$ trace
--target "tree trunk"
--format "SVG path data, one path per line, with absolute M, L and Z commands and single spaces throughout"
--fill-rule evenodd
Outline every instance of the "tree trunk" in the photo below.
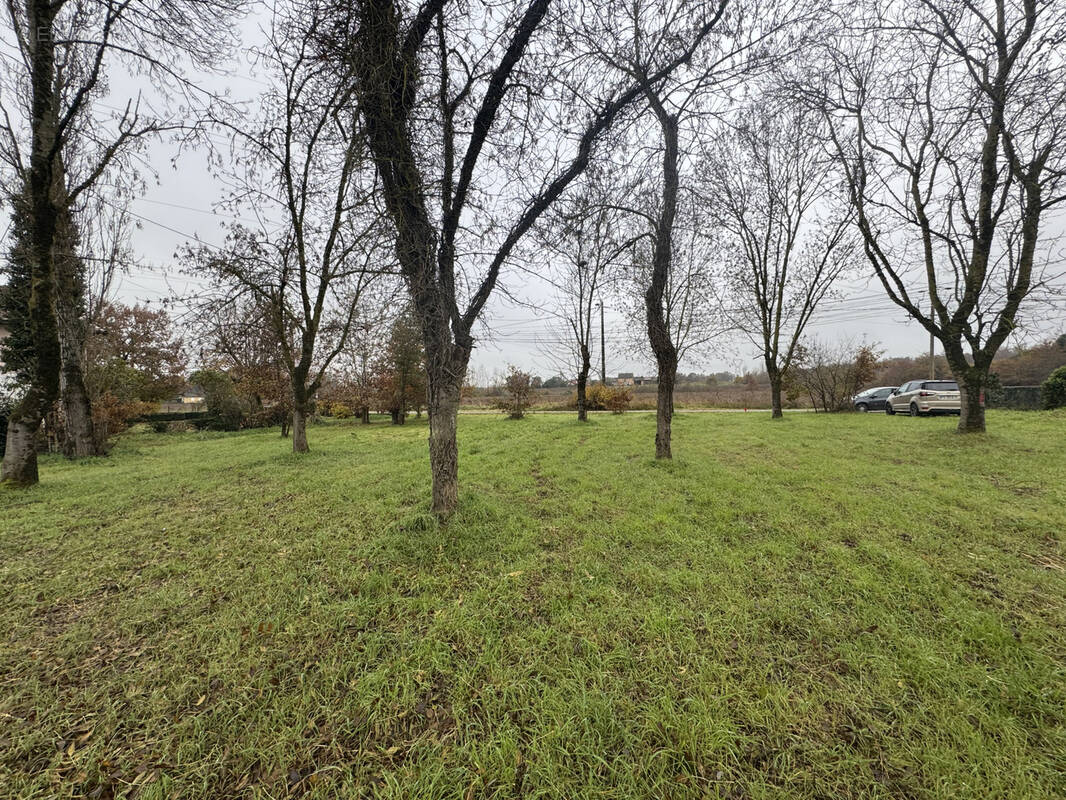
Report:
M 84 382 L 84 357 L 87 331 L 85 266 L 78 254 L 79 236 L 71 210 L 65 206 L 57 215 L 53 262 L 55 273 L 55 306 L 60 355 L 60 394 L 64 417 L 64 431 L 63 452 L 68 457 L 86 457 L 98 454 L 105 443 L 94 438 L 90 398 Z M 55 195 L 66 197 L 65 176 L 60 162 L 53 179 Z
M 305 453 L 309 451 L 306 432 L 307 410 L 303 403 L 295 405 L 293 412 L 292 433 L 294 453 Z
M 463 381 L 471 350 L 444 340 L 428 347 L 431 336 L 424 334 L 427 344 L 427 413 L 429 421 L 429 450 L 432 479 L 432 512 L 442 519 L 446 519 L 454 510 L 458 501 L 458 469 L 457 418 Z M 442 333 L 431 329 L 431 333 Z
M 677 368 L 677 350 L 672 340 L 664 306 L 666 289 L 672 265 L 672 235 L 679 191 L 678 160 L 678 122 L 675 116 L 668 114 L 653 92 L 649 90 L 648 97 L 660 121 L 664 139 L 663 164 L 662 206 L 656 226 L 651 278 L 645 297 L 649 342 L 657 361 L 658 379 L 656 445 L 656 458 L 672 458 L 671 443 L 671 426 L 673 411 L 673 394 Z
M 35 367 L 28 391 L 11 412 L 8 424 L 8 434 L 0 474 L 0 481 L 20 486 L 28 486 L 39 482 L 35 441 L 41 422 L 59 395 L 60 363 L 60 351 L 53 300 L 53 272 L 48 219 L 43 223 L 34 225 L 33 265 L 30 297 L 27 311 L 34 339 Z M 54 210 L 49 208 L 38 209 L 38 213 L 48 217 L 51 210 L 52 227 L 54 231 Z
M 956 340 L 941 338 L 947 360 L 952 374 L 959 388 L 961 413 L 957 429 L 958 433 L 982 433 L 986 431 L 985 418 L 984 393 L 988 385 L 991 357 L 979 351 L 973 354 L 975 363 L 971 364 L 965 355 L 960 343 Z
M 27 3 L 27 29 L 36 33 L 31 54 L 30 75 L 31 93 L 30 112 L 31 138 L 26 200 L 29 211 L 30 292 L 27 308 L 27 316 L 34 343 L 36 362 L 27 393 L 10 414 L 4 457 L 0 471 L 0 481 L 22 486 L 35 484 L 39 481 L 35 439 L 42 420 L 59 395 L 60 352 L 54 302 L 54 249 L 58 213 L 52 193 L 56 156 L 53 145 L 57 134 L 54 23 L 61 6 L 47 3 Z
M 780 375 L 771 374 L 770 376 L 772 407 L 772 419 L 778 419 L 783 417 L 782 398 L 782 380 Z
M 587 411 L 587 385 L 588 375 L 590 371 L 590 360 L 585 352 L 583 355 L 582 367 L 577 376 L 577 417 L 579 421 L 587 421 L 588 416 Z
M 369 407 L 365 406 L 361 409 L 361 420 L 362 424 L 370 424 L 370 411 Z
M 17 419 L 13 416 L 8 423 L 6 444 L 3 462 L 3 481 L 18 486 L 28 486 L 39 482 L 36 446 L 37 433 L 40 427 L 40 419 L 36 424 L 24 417 Z
M 61 400 L 63 409 L 65 430 L 64 453 L 68 458 L 79 458 L 93 456 L 99 454 L 97 443 L 94 433 L 90 400 L 84 384 L 80 360 L 77 354 L 68 359 L 68 352 L 64 351 L 60 385 Z
M 987 372 L 973 367 L 966 371 L 961 380 L 956 379 L 960 390 L 961 412 L 957 429 L 959 433 L 982 433 L 986 432 L 984 393 L 988 382 Z
M 59 262 L 70 261 L 64 255 L 57 258 L 57 316 L 61 366 L 60 373 L 60 395 L 64 418 L 65 439 L 63 443 L 63 451 L 68 458 L 98 455 L 98 441 L 94 436 L 91 403 L 84 381 L 83 362 L 85 323 L 81 313 L 81 304 L 77 287 L 72 281 L 76 281 L 76 276 L 63 274 L 66 270 Z
M 673 407 L 673 395 L 676 378 L 676 359 L 673 364 L 660 365 L 658 377 L 657 402 L 657 421 L 655 442 L 657 459 L 672 459 L 671 443 Z

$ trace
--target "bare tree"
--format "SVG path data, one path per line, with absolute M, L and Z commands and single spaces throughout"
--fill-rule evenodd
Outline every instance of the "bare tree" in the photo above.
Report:
M 274 7 L 268 45 L 258 56 L 266 71 L 277 77 L 277 87 L 268 90 L 257 100 L 258 115 L 219 117 L 216 122 L 230 132 L 241 171 L 227 173 L 235 188 L 234 202 L 254 204 L 264 223 L 258 228 L 234 227 L 223 252 L 201 246 L 190 251 L 197 269 L 217 280 L 217 293 L 204 302 L 217 306 L 252 297 L 264 307 L 291 383 L 293 418 L 293 452 L 307 452 L 306 423 L 316 394 L 331 363 L 344 349 L 361 304 L 377 277 L 389 271 L 376 262 L 386 251 L 380 249 L 381 227 L 373 201 L 374 175 L 367 167 L 362 140 L 357 134 L 352 80 L 315 56 L 325 19 L 315 6 L 300 5 Z
M 25 190 L 30 272 L 25 318 L 36 348 L 29 383 L 11 415 L 0 479 L 22 486 L 38 482 L 35 440 L 42 419 L 59 395 L 62 358 L 56 309 L 56 269 L 57 235 L 62 219 L 116 159 L 143 138 L 173 127 L 173 123 L 143 111 L 139 99 L 132 99 L 109 120 L 100 114 L 94 100 L 106 90 L 106 73 L 117 64 L 134 64 L 150 77 L 173 88 L 189 90 L 177 66 L 185 57 L 208 65 L 228 48 L 231 19 L 241 0 L 172 0 L 158 5 L 121 1 L 11 0 L 6 6 L 20 57 L 5 67 L 5 88 L 0 129 L 0 153 L 7 168 L 8 197 Z
M 648 79 L 658 68 L 665 48 L 685 22 L 687 11 L 683 2 L 647 3 L 638 1 L 626 5 L 621 22 L 633 34 L 622 40 L 609 40 L 600 49 L 601 56 L 632 77 L 639 86 L 652 115 L 656 145 L 651 151 L 658 163 L 655 169 L 658 199 L 651 217 L 653 240 L 646 285 L 643 291 L 648 339 L 658 370 L 656 458 L 671 458 L 673 399 L 679 356 L 678 343 L 673 339 L 668 309 L 669 286 L 683 286 L 683 282 L 671 281 L 675 258 L 675 233 L 686 174 L 691 166 L 691 154 L 718 108 L 729 101 L 732 90 L 754 77 L 779 49 L 775 38 L 801 16 L 803 3 L 788 10 L 775 2 L 714 3 L 709 11 L 716 21 L 715 36 L 710 36 L 683 69 L 673 71 L 669 79 L 655 82 Z M 638 128 L 640 138 L 651 138 L 653 133 Z
M 346 348 L 338 357 L 336 364 L 340 379 L 347 388 L 352 406 L 363 424 L 370 424 L 370 414 L 378 394 L 376 363 L 374 359 L 375 352 L 384 346 L 388 339 L 394 315 L 391 308 L 392 302 L 388 303 L 375 309 L 379 312 L 374 316 L 375 307 L 368 304 L 367 311 L 353 327 Z
M 855 345 L 851 340 L 834 343 L 812 340 L 799 345 L 794 353 L 795 367 L 786 378 L 796 391 L 806 393 L 810 400 L 812 408 L 828 413 L 853 410 L 852 401 L 855 394 L 872 380 L 876 372 L 880 353 L 869 344 Z
M 793 362 L 809 321 L 839 276 L 859 257 L 857 243 L 851 234 L 852 212 L 837 200 L 837 167 L 818 145 L 823 139 L 821 117 L 787 100 L 780 104 L 766 103 L 742 113 L 735 128 L 725 129 L 709 152 L 703 196 L 719 231 L 729 293 L 723 300 L 731 327 L 742 332 L 760 349 L 771 386 L 772 418 L 782 417 L 782 383 Z
M 278 344 L 280 361 L 288 380 L 288 405 L 292 412 L 293 452 L 307 453 L 306 423 L 314 407 L 314 398 L 335 358 L 343 351 L 377 273 L 368 265 L 373 255 L 357 250 L 355 245 L 344 245 L 335 253 L 306 245 L 302 256 L 292 234 L 272 239 L 243 228 L 234 228 L 223 250 L 203 246 L 188 248 L 187 253 L 196 270 L 215 279 L 215 292 L 200 298 L 199 313 L 207 318 L 238 314 L 240 305 L 251 303 L 263 311 L 262 323 L 269 329 L 270 339 Z
M 602 302 L 614 277 L 612 273 L 620 260 L 644 234 L 626 237 L 622 221 L 625 211 L 612 203 L 618 198 L 610 196 L 615 187 L 606 187 L 591 178 L 572 197 L 557 204 L 544 219 L 545 223 L 537 232 L 545 251 L 553 256 L 549 270 L 558 308 L 555 314 L 566 327 L 549 352 L 567 374 L 577 374 L 577 415 L 579 420 L 587 421 L 587 389 L 594 347 L 597 301 Z
M 458 5 L 442 0 L 427 0 L 416 7 L 396 0 L 361 0 L 338 8 L 339 40 L 326 42 L 326 53 L 344 52 L 357 77 L 357 93 L 367 141 L 381 176 L 384 199 L 395 228 L 397 256 L 422 330 L 427 358 L 433 512 L 444 518 L 455 509 L 458 498 L 457 414 L 461 387 L 474 342 L 471 331 L 496 288 L 503 265 L 538 218 L 588 166 L 594 145 L 616 120 L 642 98 L 646 84 L 655 87 L 687 60 L 720 20 L 701 2 L 687 2 L 689 14 L 654 69 L 639 83 L 602 72 L 593 75 L 568 33 L 575 18 L 598 19 L 602 3 L 554 3 L 544 0 Z M 502 205 L 497 195 L 501 171 L 521 192 Z M 480 211 L 492 236 L 469 236 L 470 213 Z M 484 267 L 476 274 L 464 268 L 464 261 Z
M 993 357 L 1008 336 L 1023 322 L 1023 304 L 1042 284 L 1044 259 L 1049 257 L 1041 226 L 1049 212 L 1066 200 L 1063 179 L 1066 168 L 1066 64 L 1062 57 L 1062 35 L 1066 27 L 1066 6 L 1051 0 L 921 0 L 915 3 L 876 2 L 869 17 L 858 17 L 833 43 L 827 77 L 810 91 L 829 121 L 831 140 L 840 157 L 867 259 L 891 299 L 939 340 L 963 395 L 959 432 L 985 431 L 984 394 Z
M 665 282 L 661 303 L 661 318 L 676 352 L 677 363 L 697 360 L 719 344 L 719 338 L 727 329 L 715 291 L 716 265 L 720 260 L 719 246 L 713 230 L 709 229 L 711 218 L 698 195 L 691 191 L 681 194 L 672 233 L 671 262 Z M 656 359 L 647 332 L 647 313 L 646 293 L 651 280 L 657 219 L 653 212 L 657 201 L 650 200 L 642 205 L 650 212 L 631 209 L 630 223 L 636 222 L 636 230 L 645 230 L 646 236 L 634 248 L 631 260 L 617 285 L 624 314 L 629 321 L 628 336 L 632 353 L 643 360 Z M 673 412 L 673 391 L 669 395 L 671 417 Z
M 292 395 L 291 382 L 283 355 L 283 345 L 272 322 L 272 307 L 259 296 L 245 293 L 237 298 L 223 302 L 200 303 L 192 308 L 188 324 L 195 332 L 195 338 L 199 343 L 199 365 L 219 368 L 228 375 L 237 394 L 248 401 L 252 411 L 263 422 L 279 424 L 282 438 L 288 437 L 292 416 Z

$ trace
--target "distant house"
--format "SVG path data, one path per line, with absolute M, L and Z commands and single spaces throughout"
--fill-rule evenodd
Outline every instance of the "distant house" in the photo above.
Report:
M 616 384 L 620 386 L 632 386 L 635 384 L 634 373 L 619 373 L 617 377 Z
M 201 404 L 205 402 L 206 396 L 203 388 L 197 385 L 186 385 L 170 402 L 177 404 Z
M 633 380 L 634 385 L 648 385 L 655 384 L 658 380 L 654 377 L 636 376 Z

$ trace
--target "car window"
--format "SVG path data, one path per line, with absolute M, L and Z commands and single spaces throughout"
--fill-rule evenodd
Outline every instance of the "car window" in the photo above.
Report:
M 958 386 L 956 381 L 927 381 L 922 384 L 922 388 L 924 389 L 936 391 L 958 391 Z
M 912 384 L 909 382 L 900 387 L 899 391 L 901 394 L 910 391 Z

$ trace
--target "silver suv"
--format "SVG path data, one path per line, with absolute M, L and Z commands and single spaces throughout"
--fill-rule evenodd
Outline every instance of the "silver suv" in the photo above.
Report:
M 907 382 L 891 393 L 887 399 L 885 410 L 887 414 L 908 413 L 912 416 L 921 416 L 929 414 L 961 414 L 961 402 L 959 389 L 955 380 L 920 380 Z

